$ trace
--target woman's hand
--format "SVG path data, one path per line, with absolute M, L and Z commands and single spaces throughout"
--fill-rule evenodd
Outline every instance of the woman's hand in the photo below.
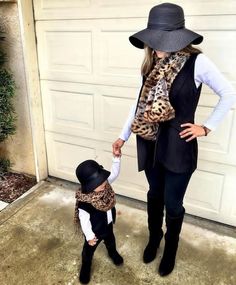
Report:
M 206 135 L 205 130 L 202 126 L 194 124 L 188 123 L 184 123 L 186 124 L 182 124 L 181 127 L 185 127 L 185 129 L 179 133 L 181 139 L 182 138 L 189 138 L 185 141 L 188 142 L 192 140 L 197 137 L 205 136 Z M 207 135 L 210 131 L 210 129 L 206 129 L 207 133 Z
M 122 146 L 123 146 L 125 141 L 119 138 L 119 139 L 116 140 L 112 145 L 113 151 L 113 155 L 116 156 L 120 156 L 122 155 L 121 150 Z
M 97 245 L 96 244 L 98 240 L 96 236 L 93 238 L 93 239 L 88 241 L 88 244 L 91 246 Z

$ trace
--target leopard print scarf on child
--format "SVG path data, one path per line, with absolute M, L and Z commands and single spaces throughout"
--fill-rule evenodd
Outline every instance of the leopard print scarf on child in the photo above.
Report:
M 177 75 L 191 54 L 183 52 L 177 52 L 171 54 L 171 55 L 162 59 L 157 59 L 155 66 L 149 74 L 145 82 L 138 102 L 136 114 L 131 126 L 131 131 L 136 134 L 148 140 L 155 140 L 156 138 L 158 127 L 158 123 L 162 122 L 167 121 L 175 117 L 175 110 L 171 105 L 169 99 L 169 92 L 172 84 Z
M 76 200 L 75 210 L 74 221 L 75 224 L 78 224 L 79 222 L 78 214 L 79 202 L 85 202 L 90 204 L 95 208 L 101 211 L 107 211 L 113 208 L 114 207 L 116 202 L 115 197 L 115 193 L 112 188 L 110 184 L 107 182 L 104 190 L 97 192 L 93 191 L 87 194 L 83 194 L 80 189 L 77 191 L 75 196 Z

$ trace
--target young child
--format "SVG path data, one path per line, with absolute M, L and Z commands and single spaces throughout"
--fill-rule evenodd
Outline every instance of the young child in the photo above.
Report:
M 123 259 L 117 251 L 115 237 L 113 231 L 113 223 L 115 223 L 116 212 L 115 205 L 115 194 L 110 185 L 118 176 L 120 168 L 120 157 L 114 157 L 112 165 L 111 172 L 106 170 L 94 160 L 87 160 L 78 165 L 76 171 L 76 175 L 81 185 L 80 189 L 76 192 L 75 221 L 77 224 L 79 221 L 85 238 L 82 254 L 82 264 L 80 272 L 79 279 L 82 284 L 87 284 L 90 280 L 90 274 L 93 255 L 99 243 L 103 240 L 108 252 L 109 257 L 110 257 L 115 265 L 120 265 L 123 263 Z

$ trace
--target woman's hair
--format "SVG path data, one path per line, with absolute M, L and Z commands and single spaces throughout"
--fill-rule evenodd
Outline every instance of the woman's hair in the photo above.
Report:
M 145 54 L 143 62 L 141 68 L 141 73 L 142 75 L 146 75 L 150 72 L 153 67 L 155 59 L 155 54 L 153 54 L 153 49 L 147 46 L 145 46 L 144 51 L 145 49 Z M 202 52 L 200 49 L 193 47 L 191 44 L 181 50 L 182 51 L 187 52 L 191 54 L 198 54 Z

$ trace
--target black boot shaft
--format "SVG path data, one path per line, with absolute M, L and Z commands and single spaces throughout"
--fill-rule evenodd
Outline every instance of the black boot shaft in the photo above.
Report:
M 160 236 L 163 222 L 164 210 L 164 205 L 163 201 L 157 198 L 151 197 L 149 196 L 151 195 L 147 195 L 147 205 L 148 223 L 148 227 L 150 234 L 150 238 L 153 236 L 158 238 Z
M 167 214 L 166 215 L 166 223 L 167 231 L 165 235 L 165 239 L 168 240 L 177 240 L 179 239 L 179 235 L 181 231 L 184 217 L 185 211 L 184 209 L 183 212 L 180 216 L 176 217 L 172 217 Z
M 147 200 L 147 207 L 148 221 L 149 237 L 149 241 L 144 251 L 143 255 L 143 259 L 144 263 L 148 263 L 154 260 L 156 256 L 157 250 L 159 247 L 163 234 L 162 228 L 164 211 L 164 205 L 163 201 L 157 198 L 151 197 L 148 193 Z
M 174 268 L 175 264 L 176 255 L 178 247 L 179 237 L 179 235 L 181 231 L 185 210 L 179 217 L 171 217 L 168 215 L 166 215 L 166 223 L 167 231 L 165 235 L 165 246 L 163 255 L 159 268 L 159 273 L 161 276 L 165 276 L 171 273 Z

